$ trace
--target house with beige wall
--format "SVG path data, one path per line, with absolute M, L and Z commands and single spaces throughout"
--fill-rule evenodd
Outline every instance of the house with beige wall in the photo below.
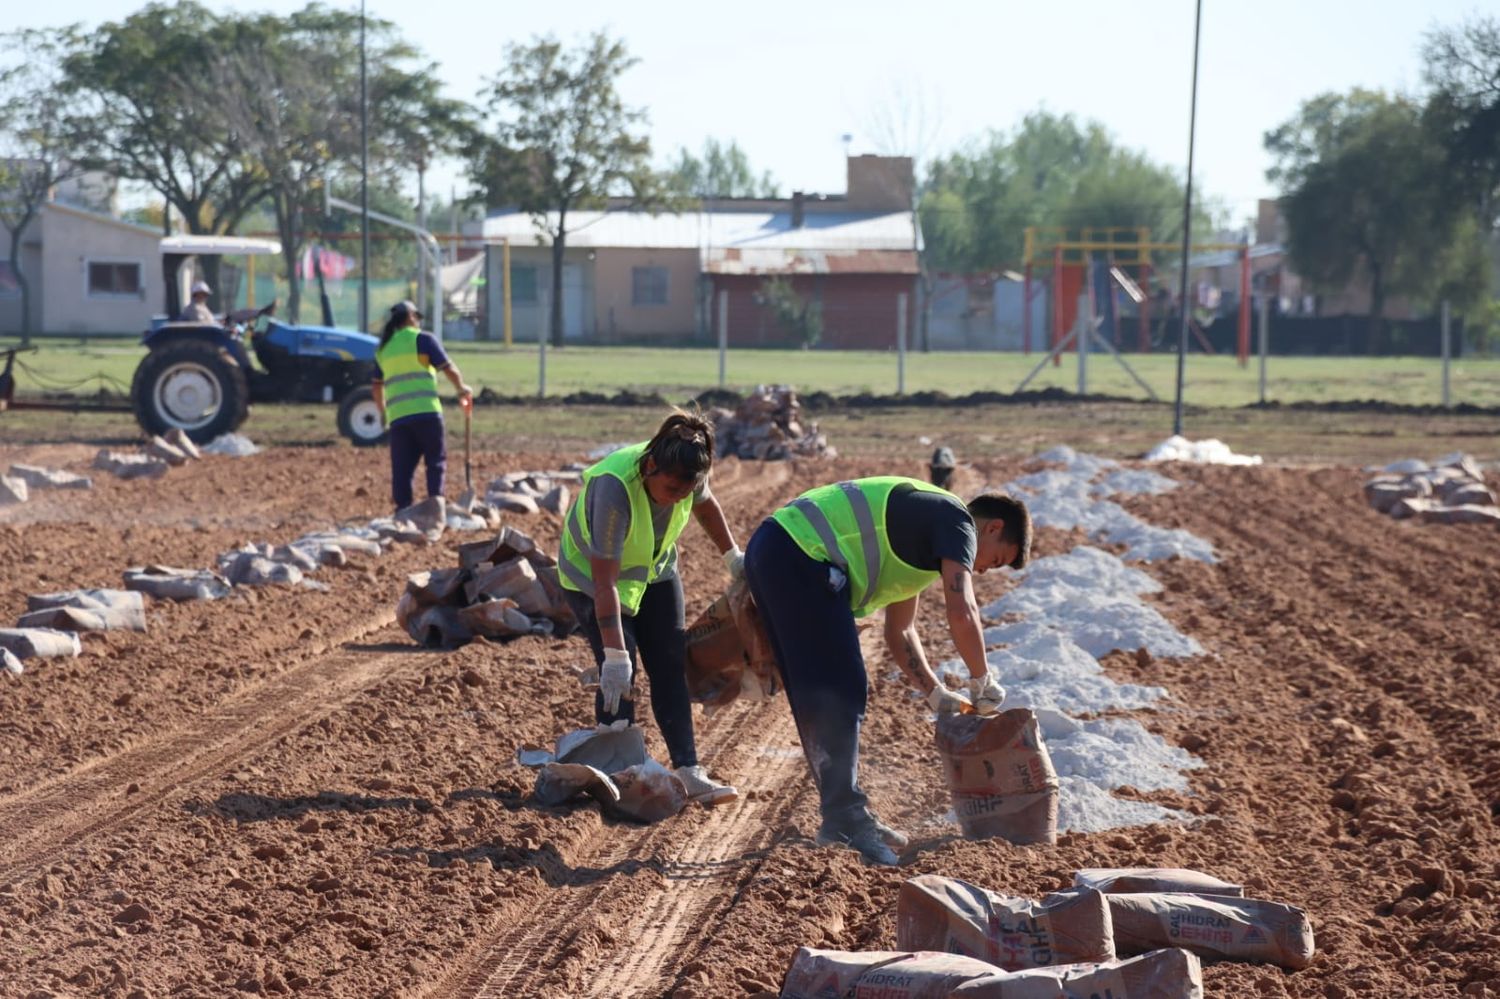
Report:
M 19 263 L 30 284 L 31 329 L 36 333 L 78 335 L 134 334 L 146 330 L 152 316 L 163 312 L 165 299 L 159 251 L 160 231 L 59 202 L 45 203 L 22 237 Z M 15 262 L 0 258 L 0 332 L 15 333 L 22 329 L 21 296 L 14 274 Z M 9 246 L 9 232 L 0 227 L 0 248 Z
M 561 275 L 564 340 L 595 343 L 675 343 L 712 341 L 723 297 L 731 341 L 737 345 L 774 345 L 788 338 L 767 309 L 761 290 L 766 281 L 784 277 L 800 295 L 816 297 L 824 310 L 827 346 L 883 345 L 894 340 L 899 302 L 915 303 L 919 231 L 911 204 L 912 164 L 908 157 L 850 156 L 847 193 L 837 195 L 795 195 L 785 199 L 707 199 L 689 211 L 649 214 L 619 202 L 602 210 L 570 212 Z M 479 233 L 486 247 L 485 332 L 491 339 L 501 338 L 507 255 L 513 338 L 533 342 L 548 329 L 553 280 L 552 246 L 529 212 L 502 208 L 484 220 Z

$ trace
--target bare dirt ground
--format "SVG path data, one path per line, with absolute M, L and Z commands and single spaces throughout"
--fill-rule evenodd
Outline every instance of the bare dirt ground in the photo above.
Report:
M 591 700 L 571 677 L 588 654 L 581 640 L 528 639 L 443 652 L 414 649 L 394 623 L 393 606 L 408 571 L 452 564 L 460 535 L 321 574 L 331 593 L 266 588 L 213 603 L 149 606 L 150 633 L 86 636 L 82 658 L 33 663 L 22 678 L 0 682 L 0 992 L 4 997 L 302 995 L 326 997 L 635 996 L 720 997 L 774 991 L 795 947 L 889 948 L 898 885 L 914 873 L 941 873 L 1020 895 L 1063 887 L 1078 866 L 1194 866 L 1310 911 L 1319 955 L 1308 971 L 1220 963 L 1205 970 L 1208 995 L 1319 997 L 1500 995 L 1500 530 L 1396 523 L 1364 507 L 1354 467 L 1171 468 L 1185 488 L 1125 504 L 1155 524 L 1190 529 L 1218 546 L 1220 565 L 1171 562 L 1149 568 L 1167 587 L 1156 606 L 1210 653 L 1184 662 L 1114 654 L 1105 663 L 1115 679 L 1168 686 L 1176 700 L 1140 720 L 1203 758 L 1189 793 L 1149 796 L 1198 816 L 1194 822 L 1064 836 L 1054 848 L 956 839 L 926 716 L 876 651 L 862 776 L 882 817 L 915 833 L 906 867 L 868 869 L 852 853 L 814 846 L 816 803 L 784 701 L 699 719 L 699 745 L 709 767 L 741 788 L 740 802 L 643 827 L 604 820 L 593 805 L 538 809 L 514 751 L 590 723 Z M 149 562 L 198 567 L 243 541 L 286 541 L 310 529 L 385 512 L 385 453 L 285 446 L 245 459 L 211 458 L 151 483 L 99 479 L 92 493 L 49 493 L 0 515 L 0 622 L 13 622 L 30 592 L 118 584 L 124 567 Z M 867 473 L 921 474 L 920 464 L 861 458 L 813 464 L 724 463 L 714 485 L 742 541 L 769 510 L 814 484 Z M 682 557 L 692 616 L 722 589 L 722 567 L 702 533 L 690 529 Z M 85 467 L 92 447 L 0 445 L 0 460 Z M 482 455 L 484 473 L 555 467 L 581 454 Z M 970 469 L 961 488 L 1016 475 L 1021 460 L 990 459 Z M 931 653 L 951 657 L 939 604 L 926 601 L 922 620 Z M 543 514 L 509 520 L 555 551 L 559 519 Z M 1043 531 L 1038 554 L 1064 551 L 1079 538 Z M 1011 585 L 993 573 L 980 580 L 983 603 Z

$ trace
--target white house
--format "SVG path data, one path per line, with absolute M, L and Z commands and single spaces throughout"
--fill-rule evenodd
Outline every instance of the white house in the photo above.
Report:
M 23 235 L 19 260 L 30 285 L 31 329 L 38 333 L 84 335 L 137 333 L 146 329 L 152 316 L 166 309 L 159 248 L 162 232 L 56 201 L 45 204 Z M 0 257 L 0 331 L 12 333 L 21 331 L 21 295 L 11 261 Z M 9 231 L 0 226 L 0 255 L 9 247 Z

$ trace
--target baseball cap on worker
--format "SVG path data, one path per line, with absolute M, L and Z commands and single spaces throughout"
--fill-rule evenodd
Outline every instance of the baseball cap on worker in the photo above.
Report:
M 403 300 L 392 306 L 389 314 L 393 320 L 407 322 L 421 320 L 422 314 L 414 303 L 409 300 Z
M 198 279 L 191 287 L 190 294 L 193 295 L 201 294 L 212 295 L 212 290 L 208 284 L 204 281 Z

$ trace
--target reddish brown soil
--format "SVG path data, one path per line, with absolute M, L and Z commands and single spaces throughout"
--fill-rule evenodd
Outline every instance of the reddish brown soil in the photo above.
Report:
M 442 652 L 415 650 L 393 623 L 393 605 L 407 571 L 453 563 L 456 537 L 321 574 L 332 593 L 268 589 L 200 605 L 151 604 L 149 634 L 87 636 L 82 659 L 33 663 L 22 678 L 0 682 L 0 989 L 4 996 L 209 996 L 295 993 L 328 997 L 671 995 L 708 998 L 773 990 L 797 945 L 879 949 L 893 945 L 895 892 L 905 876 L 937 872 L 1021 895 L 1062 887 L 1077 866 L 1195 866 L 1310 911 L 1320 952 L 1308 971 L 1218 963 L 1205 971 L 1208 995 L 1321 997 L 1500 995 L 1500 672 L 1494 611 L 1500 599 L 1500 531 L 1482 527 L 1394 523 L 1362 506 L 1356 469 L 1173 469 L 1184 489 L 1126 503 L 1154 523 L 1191 529 L 1219 546 L 1222 564 L 1170 563 L 1149 569 L 1168 586 L 1157 605 L 1210 652 L 1196 661 L 1105 660 L 1115 678 L 1170 687 L 1176 703 L 1141 720 L 1204 758 L 1190 795 L 1153 794 L 1201 820 L 1064 838 L 1050 849 L 954 839 L 924 712 L 878 658 L 862 775 L 883 817 L 918 834 L 907 867 L 871 870 L 849 853 L 814 846 L 815 802 L 784 703 L 731 709 L 699 723 L 699 744 L 710 767 L 742 788 L 741 802 L 643 828 L 604 820 L 593 806 L 537 809 L 513 752 L 589 722 L 591 702 L 571 678 L 586 654 L 582 642 L 535 639 Z M 0 515 L 0 622 L 13 621 L 29 592 L 118 583 L 121 569 L 147 561 L 197 567 L 242 541 L 286 541 L 309 529 L 384 512 L 384 453 L 285 448 L 244 459 L 210 459 L 149 483 L 100 479 L 92 493 L 52 493 Z M 908 468 L 867 460 L 795 465 L 725 464 L 715 485 L 741 539 L 777 504 L 822 480 Z M 692 613 L 722 588 L 722 569 L 701 532 L 691 531 L 683 555 Z M 0 448 L 0 460 L 86 466 L 84 447 Z M 485 455 L 484 473 L 556 466 L 580 455 Z M 951 656 L 937 604 L 927 601 L 922 623 L 933 656 Z M 555 549 L 559 520 L 546 514 L 509 521 Z M 962 487 L 1015 474 L 1018 462 L 994 461 L 969 472 Z M 1042 555 L 1080 539 L 1043 531 Z M 994 573 L 980 581 L 983 601 L 1010 585 Z

